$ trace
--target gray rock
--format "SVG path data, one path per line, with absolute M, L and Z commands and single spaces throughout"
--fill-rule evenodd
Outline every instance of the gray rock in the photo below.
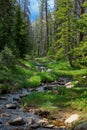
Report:
M 17 107 L 17 105 L 15 104 L 7 104 L 6 107 L 8 109 L 16 109 Z
M 78 125 L 73 129 L 71 130 L 87 130 L 87 122 L 83 122 L 85 123 L 82 123 Z
M 30 117 L 27 121 L 29 125 L 30 123 L 30 125 L 35 123 L 35 119 L 32 117 Z
M 9 122 L 10 125 L 16 126 L 20 126 L 25 124 L 25 120 L 24 122 L 23 118 L 19 117 L 15 119 L 14 120 Z
M 34 124 L 30 126 L 30 128 L 35 129 L 39 128 L 41 126 L 38 124 Z
M 5 97 L 0 97 L 0 100 L 7 100 L 7 98 Z
M 54 125 L 53 124 L 49 124 L 44 127 L 46 128 L 54 128 Z

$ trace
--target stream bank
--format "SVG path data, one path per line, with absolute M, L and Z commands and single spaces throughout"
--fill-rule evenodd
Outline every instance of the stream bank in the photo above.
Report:
M 25 111 L 20 107 L 21 101 L 22 98 L 28 95 L 34 91 L 44 92 L 50 90 L 51 90 L 55 87 L 57 86 L 59 87 L 61 83 L 61 86 L 64 86 L 68 81 L 69 83 L 69 79 L 65 78 L 61 79 L 61 77 L 59 80 L 51 83 L 45 84 L 43 86 L 33 89 L 24 89 L 17 91 L 19 92 L 14 92 L 6 94 L 0 96 L 0 130 L 23 130 L 21 129 L 26 130 L 34 129 L 41 130 L 52 130 L 50 129 L 57 130 L 65 130 L 65 127 L 63 123 L 61 126 L 57 126 L 50 123 L 49 125 L 49 120 L 46 118 L 42 117 L 38 114 L 35 113 L 35 111 Z

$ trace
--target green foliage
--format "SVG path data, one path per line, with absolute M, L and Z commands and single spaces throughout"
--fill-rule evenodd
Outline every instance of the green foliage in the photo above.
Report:
M 6 46 L 5 46 L 4 50 L 1 51 L 0 56 L 0 63 L 8 68 L 14 68 L 16 64 L 16 60 L 14 55 L 13 55 L 11 50 Z
M 10 88 L 9 84 L 5 83 L 6 84 L 0 84 L 0 89 L 1 91 L 5 91 L 10 90 Z
M 6 45 L 10 48 L 13 49 L 14 47 L 14 41 L 13 43 L 14 39 L 13 41 L 14 37 L 13 39 L 14 35 L 13 33 L 14 31 L 13 32 L 14 28 L 14 21 L 15 15 L 14 17 L 15 7 L 14 9 L 15 4 L 15 0 L 10 0 L 6 1 L 4 0 L 0 0 L 0 52 Z
M 41 72 L 37 74 L 40 75 L 42 83 L 43 82 L 51 82 L 55 80 L 56 78 L 54 74 L 46 72 Z
M 82 42 L 78 47 L 74 49 L 74 57 L 73 64 L 77 67 L 84 68 L 82 67 L 87 67 L 87 42 Z
M 14 39 L 16 47 L 19 53 L 19 55 L 22 59 L 25 55 L 26 54 L 27 54 L 29 48 L 28 33 L 26 23 L 23 17 L 23 14 L 20 6 L 18 5 L 16 8 L 15 24 L 15 26 Z
M 77 82 L 75 86 L 82 87 L 83 87 L 87 88 L 87 76 L 78 76 L 78 81 Z M 74 78 L 76 81 L 77 77 Z
M 41 82 L 41 80 L 40 76 L 32 76 L 29 80 L 28 78 L 29 86 L 32 87 L 36 87 L 40 86 Z
M 28 54 L 29 48 L 29 39 L 30 41 L 29 34 L 29 30 L 27 28 L 27 24 L 25 20 L 23 12 L 20 5 L 18 4 L 16 0 L 10 0 L 6 1 L 1 0 L 0 3 L 0 51 L 4 49 L 5 46 L 8 46 L 16 57 L 20 57 L 19 56 L 23 58 L 24 57 L 27 52 Z

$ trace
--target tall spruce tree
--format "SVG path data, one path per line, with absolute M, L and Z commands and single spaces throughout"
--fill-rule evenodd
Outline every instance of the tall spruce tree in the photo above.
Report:
M 3 46 L 7 46 L 12 49 L 14 48 L 13 45 L 14 47 L 13 42 L 13 35 L 14 21 L 15 7 L 15 0 L 0 0 L 0 51 L 5 47 Z
M 15 24 L 15 30 L 14 34 L 15 32 L 14 37 L 15 44 L 19 54 L 18 54 L 21 58 L 25 57 L 23 56 L 28 53 L 29 49 L 29 42 L 28 35 L 27 26 L 25 21 L 23 15 L 20 5 L 17 5 L 16 9 Z

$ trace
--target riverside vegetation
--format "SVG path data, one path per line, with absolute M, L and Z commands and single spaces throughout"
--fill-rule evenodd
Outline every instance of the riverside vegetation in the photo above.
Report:
M 87 81 L 86 83 L 87 77 L 86 78 L 87 72 L 87 70 L 85 69 L 72 69 L 67 61 L 59 60 L 61 61 L 51 60 L 49 58 L 43 57 L 45 58 L 36 58 L 33 60 L 28 59 L 22 60 L 23 59 L 18 59 L 14 65 L 15 66 L 9 67 L 11 68 L 2 65 L 1 63 L 0 68 L 0 94 L 5 94 L 14 91 L 18 91 L 19 89 L 26 88 L 34 90 L 27 96 L 22 99 L 21 108 L 22 106 L 24 110 L 25 108 L 26 110 L 27 106 L 35 107 L 41 110 L 49 110 L 50 114 L 51 113 L 50 117 L 57 117 L 61 112 L 61 116 L 64 116 L 72 113 L 78 113 L 80 116 L 80 118 L 78 122 L 87 120 L 87 100 L 86 102 L 87 96 Z M 70 88 L 66 88 L 66 87 L 64 84 L 63 87 L 61 82 L 60 80 L 60 85 L 57 86 L 51 89 L 50 90 L 48 86 L 48 90 L 44 92 L 42 91 L 36 91 L 37 87 L 47 85 L 51 86 L 51 83 L 58 81 L 61 78 L 62 81 L 65 77 L 65 81 L 67 78 L 70 82 Z M 39 66 L 42 66 L 46 69 L 42 71 L 38 69 L 37 68 L 39 62 Z

